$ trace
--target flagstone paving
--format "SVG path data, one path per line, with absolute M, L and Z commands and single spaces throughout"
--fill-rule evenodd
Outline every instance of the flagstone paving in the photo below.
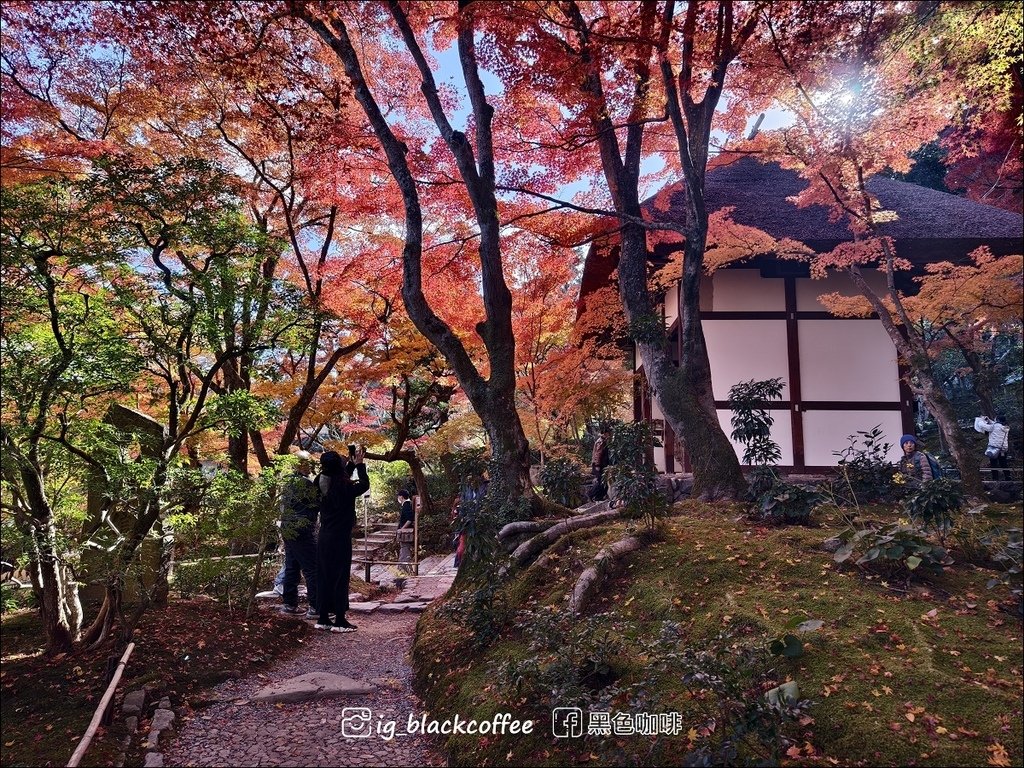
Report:
M 443 596 L 455 576 L 450 556 L 421 569 L 419 577 L 409 578 L 400 596 L 402 612 L 385 612 L 379 608 L 369 614 L 352 613 L 349 618 L 359 627 L 355 633 L 341 634 L 317 631 L 306 639 L 300 653 L 267 669 L 265 673 L 221 684 L 214 692 L 218 702 L 186 717 L 178 735 L 164 753 L 164 766 L 217 766 L 226 765 L 279 766 L 438 766 L 446 763 L 432 737 L 402 735 L 411 715 L 418 719 L 426 710 L 412 690 L 408 654 L 420 613 L 407 607 Z M 315 671 L 336 674 L 367 684 L 372 691 L 326 699 L 272 703 L 253 701 L 253 697 L 267 686 Z M 371 726 L 394 722 L 396 735 L 389 740 L 376 733 L 363 738 L 350 735 L 364 730 L 361 714 L 346 713 L 348 721 L 343 730 L 344 708 L 369 708 Z

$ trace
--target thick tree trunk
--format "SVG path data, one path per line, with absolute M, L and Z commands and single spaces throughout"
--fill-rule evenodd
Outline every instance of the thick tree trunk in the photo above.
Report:
M 497 476 L 491 478 L 497 488 L 508 488 L 516 496 L 526 497 L 530 504 L 531 513 L 537 502 L 529 472 L 530 463 L 530 453 L 529 444 L 514 408 L 514 392 L 509 392 L 490 397 L 491 405 L 483 409 L 482 418 L 492 448 L 492 467 Z
M 960 472 L 963 489 L 971 499 L 981 500 L 985 498 L 985 491 L 980 470 L 980 459 L 967 443 L 957 421 L 955 411 L 941 387 L 929 370 L 915 370 L 921 385 L 922 392 L 929 409 L 934 417 L 948 449 Z
M 53 518 L 53 514 L 44 490 L 41 471 L 28 466 L 20 466 L 19 471 L 30 513 L 28 521 L 32 540 L 35 577 L 38 586 L 37 593 L 46 640 L 46 655 L 53 655 L 70 651 L 80 632 L 81 611 L 68 611 L 69 605 L 78 605 L 77 584 L 66 579 L 69 570 L 60 564 L 57 543 L 57 533 Z
M 78 628 L 70 626 L 66 603 L 65 585 L 61 576 L 62 568 L 54 561 L 52 553 L 43 552 L 38 565 L 42 589 L 41 613 L 46 639 L 46 655 L 54 655 L 71 651 L 75 642 Z
M 699 287 L 704 243 L 688 241 L 680 294 L 681 332 L 683 336 L 682 362 L 677 369 L 668 351 L 662 322 L 651 301 L 647 287 L 647 255 L 645 231 L 637 225 L 628 225 L 622 230 L 619 269 L 620 294 L 632 335 L 652 392 L 673 431 L 683 437 L 692 463 L 694 476 L 694 495 L 704 499 L 728 499 L 738 497 L 746 488 L 739 461 L 718 420 L 712 389 L 711 369 L 699 314 Z
M 231 468 L 243 474 L 247 474 L 248 470 L 248 463 L 249 441 L 247 432 L 241 432 L 236 436 L 228 436 L 228 452 Z
M 928 354 L 907 317 L 894 281 L 893 255 L 888 245 L 883 240 L 883 249 L 887 256 L 886 271 L 888 282 L 888 299 L 894 304 L 903 324 L 898 325 L 888 307 L 867 283 L 858 267 L 850 267 L 845 270 L 872 307 L 890 338 L 899 356 L 918 379 L 921 392 L 929 409 L 935 417 L 942 437 L 960 472 L 964 490 L 971 499 L 980 500 L 986 497 L 981 475 L 979 459 L 970 449 L 959 427 L 954 409 L 933 374 Z

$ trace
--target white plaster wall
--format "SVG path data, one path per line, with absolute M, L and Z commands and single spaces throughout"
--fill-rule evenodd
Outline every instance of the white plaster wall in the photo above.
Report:
M 901 453 L 898 442 L 902 432 L 902 419 L 899 411 L 823 411 L 811 410 L 803 413 L 805 461 L 808 465 L 833 466 L 838 465 L 839 457 L 832 455 L 832 451 L 841 451 L 848 446 L 847 435 L 853 435 L 859 431 L 867 431 L 880 424 L 886 440 L 892 445 L 888 457 L 890 461 L 896 461 Z
M 786 333 L 786 322 L 782 320 L 710 320 L 704 319 L 703 324 L 712 372 L 714 397 L 719 400 L 728 400 L 729 389 L 738 382 L 754 379 L 760 380 L 781 377 L 784 383 L 782 399 L 789 399 L 788 374 L 788 355 Z
M 899 400 L 898 368 L 895 348 L 878 320 L 801 320 L 797 323 L 800 355 L 801 395 L 803 400 L 864 401 L 879 401 L 894 402 Z
M 821 280 L 813 280 L 809 278 L 797 278 L 796 283 L 797 311 L 827 311 L 825 306 L 819 302 L 818 297 L 823 294 L 835 292 L 845 296 L 855 296 L 861 294 L 846 273 L 830 271 L 827 277 Z M 886 291 L 886 279 L 884 273 L 871 269 L 863 269 L 862 274 L 869 286 L 875 291 L 883 295 Z
M 675 320 L 678 314 L 678 284 L 671 287 L 666 293 L 664 298 L 665 306 L 665 321 L 666 327 L 670 327 Z
M 780 279 L 762 278 L 758 269 L 723 269 L 715 272 L 713 276 L 714 290 L 712 307 L 714 311 L 785 311 L 785 294 L 784 281 Z
M 787 410 L 773 410 L 769 412 L 774 419 L 771 434 L 772 439 L 779 445 L 781 453 L 780 465 L 792 466 L 794 462 L 791 412 Z M 718 410 L 718 419 L 727 438 L 733 430 L 730 420 L 733 412 L 729 410 Z M 737 456 L 742 461 L 744 448 L 742 444 L 730 439 Z
M 664 430 L 661 440 L 662 446 L 655 445 L 653 449 L 653 455 L 655 466 L 659 472 L 666 472 L 666 464 L 664 440 Z M 652 397 L 652 421 L 659 419 L 664 420 L 664 416 L 656 399 Z

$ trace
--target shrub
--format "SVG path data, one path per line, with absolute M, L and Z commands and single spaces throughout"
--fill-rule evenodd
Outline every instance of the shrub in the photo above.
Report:
M 644 422 L 629 424 L 618 424 L 613 428 L 610 449 L 614 463 L 606 471 L 614 490 L 616 500 L 625 505 L 626 516 L 633 518 L 644 518 L 652 528 L 656 518 L 665 512 L 668 506 L 666 499 L 657 486 L 657 471 L 648 459 L 647 448 L 653 441 L 650 423 Z
M 550 458 L 541 470 L 540 478 L 545 493 L 549 499 L 570 508 L 575 508 L 582 502 L 583 470 L 581 465 L 569 457 Z
M 576 619 L 553 605 L 535 611 L 523 611 L 517 617 L 515 628 L 523 633 L 529 655 L 524 659 L 511 659 L 497 666 L 496 675 L 518 698 L 531 702 L 538 712 L 549 712 L 554 706 L 582 706 L 607 702 L 611 693 L 617 693 L 614 683 L 617 678 L 616 656 L 622 651 L 618 636 L 601 625 L 608 619 L 603 615 Z
M 897 471 L 887 458 L 892 445 L 886 441 L 879 424 L 871 429 L 848 436 L 849 445 L 841 451 L 832 452 L 839 457 L 838 467 L 839 481 L 833 484 L 833 496 L 841 503 L 855 506 L 864 503 L 896 501 L 902 494 L 902 485 L 893 482 Z
M 33 607 L 36 603 L 34 591 L 29 588 L 19 588 L 16 584 L 4 583 L 0 585 L 0 613 L 6 613 L 28 607 Z
M 660 672 L 680 675 L 692 698 L 704 702 L 704 708 L 711 708 L 707 727 L 697 727 L 697 739 L 691 751 L 682 757 L 682 764 L 696 766 L 751 764 L 762 765 L 779 765 L 789 742 L 783 732 L 786 722 L 800 716 L 811 704 L 805 700 L 791 701 L 784 699 L 778 704 L 770 703 L 764 694 L 776 685 L 772 661 L 765 646 L 746 642 L 733 633 L 723 633 L 702 647 L 683 640 L 679 625 L 666 621 L 655 654 L 655 666 Z
M 759 465 L 777 464 L 781 459 L 780 447 L 769 437 L 774 420 L 768 409 L 764 407 L 765 403 L 780 399 L 783 385 L 781 377 L 760 381 L 754 380 L 737 383 L 729 389 L 729 406 L 732 411 L 731 422 L 733 428 L 731 438 L 745 446 L 743 460 L 746 464 Z
M 903 509 L 914 523 L 921 526 L 926 530 L 934 530 L 944 535 L 951 527 L 954 514 L 960 511 L 964 504 L 965 498 L 960 482 L 952 479 L 943 478 L 924 482 L 917 489 L 912 489 L 902 503 Z
M 203 594 L 223 602 L 230 608 L 245 606 L 252 578 L 254 558 L 208 558 L 189 563 L 181 563 L 176 566 L 171 584 L 185 599 L 198 594 Z M 264 561 L 264 574 L 275 571 L 270 559 Z
M 953 564 L 945 548 L 931 542 L 920 529 L 896 523 L 878 529 L 846 530 L 838 537 L 844 542 L 833 558 L 838 563 L 843 563 L 856 553 L 863 553 L 856 561 L 856 565 L 868 565 L 891 573 L 909 576 L 923 572 L 941 573 L 944 567 Z
M 816 489 L 788 483 L 782 480 L 770 468 L 758 468 L 752 473 L 750 487 L 752 502 L 751 516 L 756 519 L 778 525 L 787 524 L 809 525 L 813 510 L 824 501 L 822 494 Z
M 1001 585 L 1007 588 L 1018 600 L 1018 613 L 1024 615 L 1024 584 L 1022 584 L 1022 560 L 1024 560 L 1024 539 L 1020 528 L 1005 529 L 995 528 L 981 540 L 989 548 L 994 563 L 1003 569 L 1001 575 L 988 581 L 988 589 Z

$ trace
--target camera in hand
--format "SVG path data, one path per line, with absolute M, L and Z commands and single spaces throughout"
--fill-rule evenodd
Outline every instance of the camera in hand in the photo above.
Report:
M 356 445 L 354 444 L 349 444 L 348 447 L 348 456 L 354 458 L 356 453 Z

